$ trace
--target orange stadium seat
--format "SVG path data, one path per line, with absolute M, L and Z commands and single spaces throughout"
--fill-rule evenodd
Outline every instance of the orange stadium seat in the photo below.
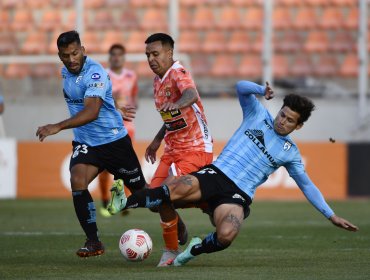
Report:
M 89 1 L 84 1 L 84 8 L 91 9 L 97 9 L 102 8 L 105 4 L 105 0 L 87 0 Z
M 154 78 L 155 75 L 150 68 L 147 61 L 140 61 L 137 66 L 136 68 L 136 72 L 139 78 L 143 77 L 150 78 Z
M 67 16 L 67 20 L 63 26 L 63 29 L 66 30 L 71 30 L 76 29 L 76 11 L 74 10 L 70 10 Z M 86 13 L 84 13 L 84 24 L 87 25 L 88 21 L 88 14 Z
M 82 43 L 83 44 L 88 55 L 90 55 L 94 53 L 104 53 L 104 51 L 101 46 L 101 42 L 98 35 L 96 31 L 86 31 L 81 39 Z
M 56 29 L 60 27 L 62 22 L 62 16 L 61 11 L 56 9 L 51 9 L 53 10 L 47 10 L 43 13 L 39 27 L 42 30 L 47 31 L 51 31 Z
M 8 30 L 10 25 L 9 22 L 9 12 L 6 10 L 0 10 L 0 31 L 4 31 Z
M 55 77 L 59 75 L 59 72 L 60 66 L 54 63 L 39 63 L 41 64 L 37 64 L 31 67 L 30 74 L 31 77 L 36 78 L 46 78 Z
M 242 23 L 242 27 L 248 29 L 255 30 L 259 30 L 262 28 L 263 22 L 263 11 L 262 6 L 255 6 L 257 7 L 252 6 L 254 7 L 249 7 L 247 8 L 245 14 L 241 17 L 243 18 Z
M 230 39 L 226 45 L 226 49 L 230 52 L 238 52 L 242 53 L 247 52 L 251 50 L 252 42 L 252 41 L 248 32 L 244 30 L 235 30 L 231 35 Z
M 52 34 L 51 39 L 48 44 L 47 48 L 47 52 L 50 54 L 52 54 L 56 55 L 58 53 L 57 44 L 57 39 L 59 36 L 63 31 L 54 31 Z
M 25 0 L 2 0 L 1 2 L 0 0 L 0 5 L 1 7 L 6 9 L 18 7 L 22 7 L 24 3 L 22 2 Z
M 344 59 L 340 67 L 340 71 L 339 72 L 340 76 L 348 78 L 349 77 L 356 77 L 358 74 L 358 59 L 357 54 L 353 53 L 349 53 Z
M 144 12 L 144 14 L 140 22 L 140 25 L 143 29 L 148 30 L 161 30 L 162 32 L 168 29 L 168 20 L 166 12 L 168 12 L 164 9 L 160 8 L 155 8 L 149 7 L 151 8 L 147 8 Z
M 225 50 L 226 43 L 224 33 L 219 31 L 214 30 L 207 32 L 203 41 L 201 44 L 201 50 L 204 52 L 208 53 L 221 52 Z
M 131 0 L 130 3 L 131 6 L 136 8 L 147 7 L 151 7 L 155 6 L 164 7 L 168 5 L 170 0 L 154 0 L 156 1 L 150 0 Z
M 334 55 L 330 54 L 324 54 L 324 55 L 320 57 L 319 61 L 314 65 L 313 74 L 320 77 L 332 77 L 336 75 L 338 71 L 338 62 L 337 57 L 334 53 Z
M 230 77 L 235 76 L 235 75 L 237 71 L 235 59 L 236 58 L 232 55 L 228 55 L 222 54 L 216 56 L 211 70 L 211 74 L 214 76 L 219 77 Z
M 328 5 L 330 4 L 328 0 L 302 0 L 304 1 L 306 5 L 313 6 L 323 6 Z
M 185 7 L 179 10 L 179 19 L 178 17 L 179 25 L 180 29 L 187 29 L 191 28 L 191 15 L 189 11 L 190 10 Z
M 357 42 L 354 35 L 349 31 L 345 30 L 341 30 L 336 32 L 333 36 L 329 45 L 329 51 L 342 52 L 356 51 Z
M 28 64 L 12 63 L 7 66 L 4 75 L 5 77 L 11 79 L 21 79 L 26 78 L 29 74 L 30 67 Z
M 276 7 L 273 12 L 273 25 L 274 29 L 290 29 L 292 26 L 292 17 L 290 9 L 286 7 Z
M 128 6 L 129 2 L 129 0 L 105 0 L 106 6 L 109 7 L 119 7 L 121 8 L 125 6 Z
M 75 0 L 52 0 L 53 6 L 61 8 L 61 7 L 66 8 L 74 8 L 75 2 Z
M 260 32 L 258 33 L 257 33 L 255 38 L 252 40 L 251 41 L 252 43 L 250 48 L 251 50 L 252 51 L 256 53 L 260 53 L 262 52 L 263 44 L 263 34 L 264 33 Z
M 213 9 L 210 8 L 206 6 L 198 6 L 195 11 L 192 21 L 192 27 L 199 30 L 204 29 L 209 29 L 214 28 L 215 24 L 215 18 L 213 13 Z
M 122 28 L 127 29 L 134 29 L 139 28 L 139 22 L 137 16 L 133 11 L 127 10 L 123 10 L 120 15 L 119 18 L 118 22 L 115 25 L 117 28 L 122 29 Z
M 255 55 L 251 55 L 247 54 L 249 55 L 244 55 L 241 60 L 240 64 L 237 70 L 238 75 L 246 79 L 257 78 L 262 76 L 262 60 L 260 56 Z
M 348 29 L 356 29 L 358 28 L 359 20 L 359 12 L 358 7 L 354 7 L 350 9 L 344 24 L 344 27 Z
M 210 65 L 209 56 L 208 56 L 200 54 L 199 55 L 195 55 L 191 57 L 191 69 L 192 75 L 201 77 L 205 76 L 209 76 L 211 69 Z
M 187 53 L 198 52 L 200 48 L 200 41 L 199 39 L 198 32 L 193 30 L 185 30 L 180 32 L 178 41 L 177 43 L 179 52 L 183 52 Z
M 342 12 L 340 8 L 334 7 L 336 8 L 328 7 L 330 8 L 325 8 L 323 12 L 319 21 L 319 27 L 326 29 L 340 29 L 343 27 L 344 21 L 344 17 Z
M 193 7 L 198 5 L 206 3 L 205 2 L 205 0 L 184 0 L 186 1 L 180 0 L 179 2 L 181 6 L 189 7 Z
M 111 46 L 112 45 L 118 43 L 124 45 L 126 45 L 126 40 L 125 40 L 123 31 L 118 31 L 108 30 L 108 31 L 103 33 L 103 38 L 101 42 L 101 48 L 106 54 Z
M 45 54 L 47 51 L 47 37 L 45 32 L 33 31 L 34 32 L 27 33 L 26 39 L 24 41 L 20 49 L 21 53 L 24 54 Z
M 14 32 L 2 32 L 4 31 L 0 32 L 0 55 L 9 54 L 13 54 L 17 52 L 18 48 L 17 41 Z
M 300 32 L 298 31 L 289 31 L 291 30 L 283 32 L 279 37 L 278 34 L 275 34 L 274 39 L 274 50 L 277 52 L 293 52 L 300 51 L 302 48 L 302 37 Z
M 219 20 L 216 26 L 223 29 L 224 28 L 229 29 L 227 28 L 233 29 L 240 28 L 242 22 L 241 17 L 239 12 L 239 8 L 231 6 L 224 6 L 221 11 L 220 19 Z
M 26 7 L 33 9 L 37 8 L 38 9 L 48 6 L 50 6 L 50 5 L 49 1 L 41 0 L 23 0 L 23 5 Z
M 304 4 L 304 1 L 300 0 L 275 0 L 275 3 L 276 7 L 281 6 L 298 6 Z
M 87 28 L 90 30 L 106 30 L 111 29 L 115 27 L 115 21 L 113 17 L 113 14 L 111 10 L 101 9 L 103 10 L 98 10 L 94 12 L 93 19 L 87 24 Z
M 11 29 L 15 31 L 25 31 L 29 30 L 34 29 L 34 20 L 32 14 L 30 10 L 22 9 L 16 9 L 15 12 L 13 19 L 11 22 Z
M 263 0 L 231 0 L 232 5 L 244 7 L 256 5 L 260 5 Z
M 128 52 L 141 53 L 145 53 L 145 41 L 148 36 L 144 32 L 140 31 L 132 31 L 129 36 L 127 42 L 126 46 Z
M 288 56 L 286 55 L 274 55 L 273 58 L 273 64 L 272 69 L 273 67 L 273 73 L 276 78 L 285 78 L 289 76 L 289 68 L 290 70 Z
M 312 75 L 313 71 L 313 66 L 312 61 L 310 56 L 306 55 L 299 55 L 295 57 L 291 65 L 290 70 L 290 74 L 295 77 L 304 77 Z
M 328 35 L 326 31 L 320 30 L 321 31 L 312 30 L 308 35 L 308 37 L 304 45 L 304 50 L 308 52 L 324 52 L 328 50 L 329 46 L 329 44 Z
M 357 1 L 349 0 L 330 0 L 330 5 L 343 7 L 346 6 L 355 6 L 357 5 Z
M 312 29 L 317 27 L 317 22 L 318 22 L 316 13 L 314 9 L 312 8 L 306 7 L 302 7 L 298 9 L 295 19 L 293 21 L 293 28 L 300 29 Z

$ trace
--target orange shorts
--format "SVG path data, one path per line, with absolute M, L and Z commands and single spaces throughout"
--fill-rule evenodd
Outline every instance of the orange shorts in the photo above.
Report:
M 165 179 L 170 175 L 177 176 L 185 175 L 198 170 L 202 167 L 209 164 L 213 162 L 213 153 L 199 152 L 193 152 L 189 153 L 172 155 L 165 154 L 161 157 L 160 162 L 154 174 L 151 182 L 150 187 L 153 188 L 160 186 Z

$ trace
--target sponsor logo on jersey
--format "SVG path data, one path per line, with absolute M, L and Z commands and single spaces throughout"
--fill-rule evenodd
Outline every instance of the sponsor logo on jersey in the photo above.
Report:
M 184 118 L 182 118 L 169 122 L 165 122 L 164 124 L 167 130 L 170 131 L 176 131 L 184 128 L 187 127 L 187 124 Z
M 121 168 L 117 171 L 122 174 L 130 175 L 134 174 L 138 172 L 138 168 L 136 168 L 132 170 L 128 170 L 124 168 Z
M 103 88 L 104 87 L 104 83 L 102 82 L 97 82 L 93 83 L 91 83 L 87 86 L 90 88 L 91 87 L 99 88 Z
M 284 151 L 288 151 L 292 146 L 292 145 L 293 144 L 288 141 L 285 142 L 283 147 Z
M 130 179 L 129 182 L 130 183 L 138 182 L 140 180 L 141 176 L 138 176 L 138 177 Z
M 101 78 L 101 75 L 98 73 L 93 73 L 91 77 L 91 79 L 92 79 L 96 80 Z
M 271 125 L 268 123 L 267 119 L 264 119 L 264 123 L 268 129 L 273 129 Z
M 237 199 L 239 199 L 243 201 L 244 203 L 245 201 L 245 199 L 239 194 L 235 193 L 232 197 L 232 198 Z
M 160 114 L 164 122 L 165 121 L 166 121 L 178 116 L 181 115 L 181 112 L 178 108 L 177 110 L 167 111 L 160 111 Z
M 266 157 L 273 166 L 274 168 L 278 168 L 279 166 L 271 155 L 266 148 L 264 142 L 263 132 L 260 130 L 251 130 L 249 129 L 245 131 L 246 136 L 257 146 Z

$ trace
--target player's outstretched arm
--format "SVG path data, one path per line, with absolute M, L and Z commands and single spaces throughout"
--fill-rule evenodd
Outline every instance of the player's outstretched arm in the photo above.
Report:
M 270 83 L 266 81 L 265 94 L 265 98 L 266 100 L 270 100 L 270 99 L 274 98 L 274 93 L 272 89 L 269 84 Z
M 359 228 L 348 221 L 338 216 L 334 215 L 329 218 L 329 220 L 336 226 L 342 228 L 346 230 L 355 232 L 359 230 Z

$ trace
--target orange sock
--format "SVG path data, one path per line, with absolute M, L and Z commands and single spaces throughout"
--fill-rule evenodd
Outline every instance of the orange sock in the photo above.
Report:
M 161 221 L 160 223 L 163 230 L 163 238 L 165 242 L 165 247 L 170 250 L 178 250 L 178 229 L 177 231 L 178 216 L 175 216 L 177 217 L 173 220 L 169 222 L 163 222 Z

